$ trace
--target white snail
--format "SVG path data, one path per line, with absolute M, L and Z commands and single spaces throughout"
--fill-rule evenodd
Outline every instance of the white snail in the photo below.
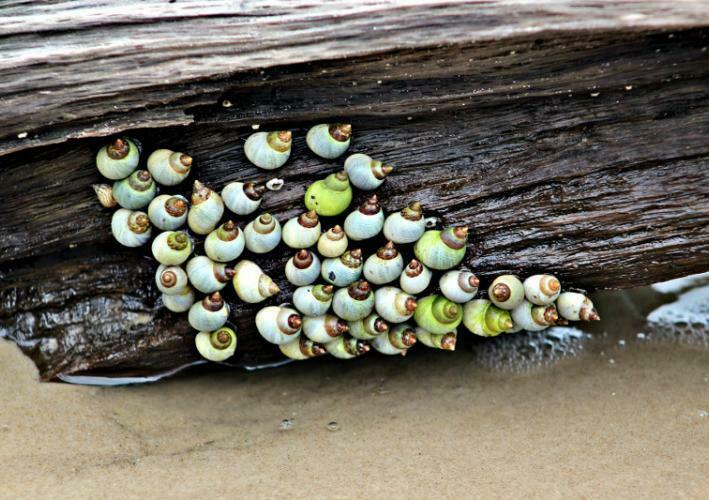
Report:
M 300 216 L 289 219 L 283 227 L 282 232 L 282 238 L 285 244 L 292 248 L 299 249 L 306 249 L 316 244 L 321 235 L 321 225 L 317 214 L 315 210 L 311 210 L 300 215 Z
M 230 211 L 238 215 L 249 215 L 258 209 L 262 201 L 262 196 L 266 190 L 266 185 L 249 182 L 245 183 L 239 182 L 231 182 L 224 187 L 221 194 L 224 203 Z
M 333 339 L 342 335 L 348 331 L 348 326 L 346 322 L 334 315 L 330 314 L 314 317 L 306 316 L 302 318 L 302 333 L 314 342 L 325 343 L 332 341 Z
M 167 231 L 161 233 L 153 240 L 152 247 L 152 253 L 156 260 L 162 264 L 167 265 L 179 265 L 186 261 L 192 251 L 192 243 L 187 233 L 180 231 Z
M 334 159 L 340 156 L 346 151 L 349 146 L 353 127 L 349 124 L 320 124 L 312 127 L 308 132 L 306 138 L 306 142 L 309 148 L 317 155 L 326 159 Z
M 166 266 L 162 264 L 157 269 L 155 279 L 158 290 L 167 295 L 175 295 L 183 292 L 184 288 L 189 285 L 187 275 L 181 267 L 177 266 Z
M 416 327 L 415 333 L 417 340 L 428 347 L 445 350 L 454 351 L 456 346 L 457 334 L 456 330 L 442 334 L 433 334 L 420 327 Z
M 378 336 L 371 340 L 371 344 L 379 353 L 387 355 L 404 355 L 410 347 L 416 343 L 416 337 L 414 329 L 406 324 L 399 324 L 390 329 L 389 332 Z
M 395 287 L 386 286 L 379 289 L 375 292 L 375 308 L 378 314 L 387 321 L 391 323 L 401 323 L 411 318 L 415 311 L 417 306 L 416 299 L 412 296 Z
M 354 211 L 347 216 L 344 222 L 344 231 L 351 240 L 357 241 L 369 239 L 377 235 L 382 229 L 384 222 L 384 214 L 378 202 L 377 195 L 372 195 Z
M 291 340 L 285 343 L 279 345 L 279 348 L 284 355 L 289 358 L 295 360 L 304 360 L 324 355 L 327 352 L 324 346 L 320 343 L 314 342 L 303 335 L 299 335 L 296 339 Z
M 378 160 L 373 160 L 370 156 L 360 153 L 355 153 L 347 158 L 344 164 L 344 168 L 348 175 L 352 184 L 356 187 L 362 190 L 369 191 L 376 189 L 383 183 L 387 175 L 391 173 L 393 169 L 392 165 L 384 164 Z
M 426 223 L 423 214 L 422 208 L 420 202 L 412 202 L 402 210 L 391 214 L 386 218 L 383 228 L 384 236 L 389 240 L 399 244 L 404 244 L 413 243 L 420 239 L 426 230 Z
M 417 260 L 413 259 L 402 272 L 400 276 L 399 282 L 401 289 L 407 293 L 414 295 L 419 294 L 429 286 L 432 278 L 432 272 Z
M 342 288 L 335 293 L 332 302 L 333 312 L 340 318 L 349 322 L 357 321 L 365 318 L 370 315 L 374 307 L 374 294 L 369 284 L 365 281 L 358 281 L 351 284 L 346 288 Z
M 267 253 L 274 249 L 279 243 L 281 239 L 281 226 L 277 219 L 266 212 L 252 221 L 245 227 L 244 232 L 246 246 L 251 252 L 260 254 Z
M 117 204 L 124 208 L 135 210 L 146 207 L 156 195 L 157 187 L 149 172 L 145 170 L 138 170 L 125 179 L 115 181 L 112 188 L 112 194 Z
M 324 233 L 318 239 L 317 249 L 321 256 L 328 258 L 333 258 L 341 256 L 347 249 L 348 245 L 348 239 L 343 229 L 338 225 L 336 225 Z
M 149 156 L 147 162 L 147 168 L 154 179 L 160 184 L 167 186 L 173 186 L 182 182 L 189 174 L 193 161 L 189 155 L 177 152 L 167 149 L 158 149 Z
M 195 297 L 193 289 L 189 286 L 183 288 L 180 293 L 170 295 L 162 293 L 162 299 L 163 303 L 168 310 L 177 313 L 182 313 L 188 311 L 195 301 Z
M 196 347 L 201 356 L 210 361 L 220 362 L 225 360 L 234 355 L 237 345 L 237 337 L 235 331 L 228 327 L 223 327 L 211 332 L 201 332 L 196 335 L 195 340 Z
M 257 132 L 249 136 L 244 145 L 244 152 L 251 163 L 260 168 L 267 170 L 273 170 L 282 167 L 290 156 L 291 151 L 292 135 L 290 131 L 276 131 L 272 132 Z
M 193 329 L 199 331 L 213 331 L 219 328 L 225 324 L 229 315 L 229 308 L 222 298 L 219 292 L 215 292 L 207 296 L 202 300 L 193 304 L 190 309 L 188 315 L 188 320 Z
M 234 269 L 233 285 L 237 294 L 242 301 L 249 303 L 258 303 L 281 292 L 279 288 L 268 275 L 266 275 L 258 265 L 248 260 L 243 260 L 238 262 Z
M 574 292 L 564 292 L 559 295 L 556 304 L 560 315 L 564 318 L 571 321 L 599 321 L 600 318 L 591 300 L 583 294 Z
M 302 286 L 296 289 L 292 298 L 294 306 L 305 316 L 319 316 L 325 314 L 330 307 L 332 301 L 334 289 L 333 285 L 325 285 L 319 284 L 314 286 Z
M 362 270 L 362 254 L 361 249 L 354 249 L 346 252 L 338 258 L 330 258 L 323 260 L 321 268 L 321 275 L 325 281 L 338 287 L 344 287 L 355 281 L 360 277 Z
M 525 296 L 524 287 L 521 281 L 515 275 L 503 275 L 496 278 L 490 286 L 488 292 L 490 299 L 496 306 L 506 310 L 512 310 L 521 304 L 524 300 Z
M 152 200 L 148 207 L 148 215 L 153 225 L 162 231 L 175 230 L 183 226 L 187 219 L 188 203 L 183 196 L 159 195 Z
M 121 208 L 117 210 L 112 216 L 111 227 L 112 233 L 115 239 L 122 245 L 128 247 L 137 247 L 143 245 L 149 241 L 151 236 L 151 228 L 148 216 L 145 212 L 133 211 Z
M 321 265 L 320 261 L 316 255 L 308 250 L 303 249 L 299 251 L 287 261 L 285 268 L 285 274 L 288 281 L 296 286 L 302 286 L 311 284 L 317 279 L 321 271 Z
M 511 311 L 512 320 L 517 328 L 529 331 L 540 331 L 557 324 L 558 318 L 557 308 L 552 304 L 537 306 L 526 300 Z
M 391 241 L 389 241 L 374 254 L 367 258 L 364 264 L 363 269 L 364 277 L 373 284 L 380 285 L 389 283 L 399 278 L 404 266 L 403 259 Z
M 229 220 L 213 231 L 209 233 L 205 240 L 204 245 L 205 252 L 210 259 L 217 262 L 230 262 L 236 260 L 243 252 L 245 245 L 245 237 L 233 221 Z
M 352 337 L 363 340 L 370 340 L 389 331 L 389 326 L 383 318 L 373 313 L 363 319 L 351 322 L 348 323 L 349 329 L 349 333 Z
M 267 341 L 274 344 L 283 344 L 296 338 L 301 329 L 302 323 L 302 318 L 294 309 L 284 306 L 267 306 L 258 311 L 255 321 L 258 332 Z
M 105 177 L 112 180 L 119 180 L 127 177 L 138 167 L 140 153 L 139 149 L 133 140 L 126 138 L 117 138 L 111 143 L 102 148 L 97 152 L 96 163 L 99 172 Z
M 215 262 L 205 256 L 195 256 L 187 262 L 186 270 L 190 283 L 198 290 L 204 293 L 211 293 L 223 289 L 226 285 L 235 275 L 235 270 L 222 263 Z
M 188 224 L 191 230 L 196 234 L 205 235 L 214 230 L 222 216 L 224 211 L 224 204 L 221 197 L 214 191 L 197 180 L 195 180 L 191 197 L 191 207 L 188 214 Z
M 339 359 L 352 359 L 370 351 L 370 346 L 367 342 L 344 335 L 332 341 L 325 344 L 325 348 L 330 355 Z
M 561 284 L 557 278 L 551 275 L 534 275 L 525 279 L 523 283 L 524 287 L 524 292 L 527 300 L 536 305 L 545 305 L 553 303 L 558 297 L 561 291 Z
M 453 302 L 460 303 L 465 303 L 473 299 L 478 292 L 479 280 L 472 272 L 465 270 L 455 270 L 446 272 L 440 279 L 439 284 L 442 294 Z

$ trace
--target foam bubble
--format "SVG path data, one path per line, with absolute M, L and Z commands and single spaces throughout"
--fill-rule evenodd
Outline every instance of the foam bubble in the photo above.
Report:
M 685 345 L 702 346 L 709 346 L 709 285 L 694 289 L 681 295 L 677 301 L 661 306 L 650 313 L 647 318 L 648 328 L 648 336 L 654 340 L 677 342 Z

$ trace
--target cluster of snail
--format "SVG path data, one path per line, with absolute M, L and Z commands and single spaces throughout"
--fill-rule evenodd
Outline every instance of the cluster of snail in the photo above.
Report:
M 299 360 L 327 354 L 348 360 L 374 349 L 384 354 L 403 354 L 418 341 L 432 348 L 454 350 L 460 323 L 477 336 L 491 336 L 523 330 L 535 331 L 571 321 L 600 319 L 590 300 L 583 293 L 562 292 L 560 281 L 552 275 L 533 275 L 522 281 L 514 275 L 500 275 L 490 285 L 487 298 L 476 298 L 480 282 L 468 269 L 455 269 L 465 258 L 469 228 L 460 225 L 436 230 L 437 219 L 426 219 L 417 201 L 386 217 L 375 193 L 347 215 L 343 223 L 322 231 L 319 216 L 334 217 L 347 211 L 353 199 L 353 186 L 365 192 L 377 189 L 394 168 L 359 152 L 346 157 L 343 169 L 311 184 L 303 197 L 307 211 L 283 224 L 269 213 L 260 214 L 241 230 L 231 219 L 219 225 L 226 208 L 238 216 L 247 216 L 259 209 L 265 191 L 281 189 L 283 180 L 273 179 L 266 184 L 231 182 L 219 193 L 195 180 L 190 201 L 179 195 L 157 194 L 158 186 L 176 186 L 189 175 L 193 159 L 185 154 L 160 148 L 148 157 L 146 170 L 138 170 L 140 151 L 136 141 L 120 137 L 99 150 L 95 161 L 101 174 L 115 183 L 94 185 L 98 199 L 104 207 L 120 207 L 112 217 L 112 233 L 118 242 L 130 248 L 149 243 L 153 227 L 161 231 L 152 241 L 152 254 L 159 263 L 155 279 L 165 307 L 176 313 L 187 312 L 190 325 L 196 330 L 195 344 L 202 357 L 219 362 L 235 354 L 237 333 L 226 324 L 231 311 L 219 292 L 231 281 L 239 299 L 253 305 L 281 293 L 277 284 L 254 261 L 239 258 L 246 248 L 254 255 L 272 253 L 282 241 L 297 252 L 285 263 L 285 278 L 296 287 L 290 304 L 262 307 L 255 317 L 255 328 L 264 339 L 278 346 L 285 356 Z M 273 170 L 282 167 L 290 157 L 292 136 L 290 131 L 252 133 L 243 147 L 247 158 L 260 169 Z M 335 159 L 346 153 L 353 129 L 349 124 L 320 124 L 309 129 L 306 139 L 309 149 L 322 158 Z M 359 247 L 350 248 L 350 242 L 362 242 L 383 234 L 388 242 L 367 258 Z M 407 264 L 396 245 L 413 245 L 414 258 Z M 442 272 L 438 280 L 439 292 L 417 299 L 432 284 L 435 272 Z M 194 237 L 204 237 L 204 255 L 193 255 Z M 204 296 L 196 301 L 195 290 Z M 190 232 L 181 229 L 186 223 Z

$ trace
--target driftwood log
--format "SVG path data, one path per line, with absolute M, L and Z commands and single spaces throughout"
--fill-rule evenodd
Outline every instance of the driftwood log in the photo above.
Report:
M 74 374 L 149 374 L 170 370 L 198 359 L 187 320 L 160 307 L 153 281 L 155 263 L 146 250 L 123 249 L 110 238 L 110 211 L 99 208 L 90 186 L 101 179 L 94 166 L 94 154 L 110 134 L 128 131 L 149 151 L 160 146 L 188 152 L 195 157 L 194 176 L 218 189 L 229 181 L 271 178 L 247 163 L 241 147 L 253 124 L 291 128 L 295 136 L 292 159 L 277 175 L 287 180 L 284 190 L 269 194 L 261 206 L 283 220 L 300 212 L 305 186 L 342 165 L 314 158 L 302 140 L 312 122 L 346 119 L 354 124 L 353 150 L 388 159 L 397 169 L 380 190 L 385 210 L 394 211 L 416 197 L 445 223 L 468 223 L 473 234 L 465 263 L 485 280 L 505 270 L 525 274 L 545 270 L 556 272 L 566 284 L 591 290 L 633 287 L 709 269 L 709 28 L 709 9 L 700 2 L 585 3 L 543 2 L 535 4 L 438 2 L 405 6 L 374 2 L 363 7 L 332 1 L 319 5 L 275 5 L 222 2 L 155 2 L 117 7 L 95 1 L 34 5 L 8 1 L 0 11 L 3 48 L 0 57 L 0 292 L 0 335 L 13 339 L 37 363 L 43 380 Z M 233 323 L 239 328 L 238 365 L 280 360 L 280 351 L 262 341 L 252 326 L 256 308 L 239 303 L 229 289 Z M 291 290 L 280 272 L 289 253 L 285 250 L 269 260 L 258 259 L 285 290 L 276 302 L 288 300 Z M 178 189 L 187 195 L 189 181 Z

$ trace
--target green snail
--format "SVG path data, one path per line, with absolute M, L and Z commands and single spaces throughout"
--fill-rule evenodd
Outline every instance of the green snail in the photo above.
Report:
M 444 334 L 456 329 L 463 319 L 463 307 L 451 301 L 445 297 L 437 295 L 430 295 L 418 301 L 414 315 L 414 319 L 418 326 L 433 334 Z
M 231 182 L 224 187 L 221 194 L 224 203 L 230 211 L 238 215 L 248 215 L 257 210 L 262 201 L 262 197 L 266 190 L 265 184 L 258 184 L 251 182 L 244 183 L 240 182 Z
M 189 260 L 186 266 L 186 271 L 191 284 L 198 290 L 203 293 L 210 293 L 218 291 L 224 288 L 229 281 L 235 276 L 235 270 L 223 263 L 215 262 L 205 256 L 196 256 Z
M 233 221 L 229 220 L 214 230 L 205 238 L 204 245 L 205 252 L 209 258 L 216 262 L 230 262 L 236 260 L 242 253 L 245 247 L 245 238 L 243 233 L 236 225 Z
M 347 216 L 344 222 L 344 230 L 349 239 L 356 241 L 366 240 L 375 236 L 381 232 L 384 221 L 384 214 L 379 204 L 377 194 L 371 196 L 354 211 Z
M 152 247 L 152 252 L 155 259 L 160 263 L 166 265 L 179 265 L 186 261 L 192 252 L 192 243 L 187 233 L 183 231 L 166 231 L 161 233 L 153 240 Z
M 299 251 L 287 261 L 285 268 L 285 275 L 287 280 L 292 284 L 296 286 L 302 286 L 309 285 L 316 281 L 321 272 L 321 263 L 317 256 L 309 250 L 304 249 Z
M 391 323 L 402 323 L 412 317 L 417 307 L 417 302 L 415 298 L 398 288 L 390 286 L 386 286 L 379 289 L 375 292 L 375 308 L 378 314 L 387 321 Z
M 464 309 L 463 323 L 469 331 L 477 335 L 489 337 L 498 335 L 515 327 L 509 311 L 496 307 L 490 300 L 484 299 L 475 299 L 465 304 Z
M 338 225 L 336 225 L 320 235 L 318 242 L 317 249 L 321 256 L 328 258 L 333 258 L 341 256 L 347 249 L 348 245 L 348 239 L 343 229 Z
M 426 346 L 432 348 L 444 350 L 454 351 L 456 346 L 457 334 L 456 330 L 442 334 L 433 334 L 418 326 L 415 331 L 416 339 Z
M 353 195 L 348 176 L 343 170 L 329 175 L 324 179 L 316 181 L 308 187 L 304 199 L 305 205 L 308 210 L 315 210 L 319 216 L 335 216 L 340 214 L 346 210 L 350 205 Z
M 265 213 L 248 223 L 244 230 L 245 242 L 247 249 L 254 253 L 262 254 L 270 252 L 277 247 L 281 239 L 282 230 L 279 221 L 269 213 Z
M 264 339 L 271 343 L 280 345 L 293 340 L 300 333 L 303 321 L 300 315 L 293 309 L 286 306 L 267 306 L 258 311 L 255 321 L 257 330 Z
M 257 132 L 249 136 L 246 141 L 244 147 L 245 154 L 249 161 L 259 168 L 267 170 L 273 170 L 279 168 L 285 164 L 291 154 L 292 134 L 290 131 L 274 131 L 272 132 Z
M 325 343 L 332 341 L 333 339 L 342 335 L 348 331 L 348 326 L 346 322 L 334 315 L 330 314 L 314 317 L 306 316 L 302 318 L 302 333 L 314 342 Z
M 173 295 L 181 293 L 189 284 L 187 275 L 181 267 L 177 266 L 166 266 L 161 263 L 156 272 L 155 279 L 158 290 L 167 295 Z
M 138 167 L 140 153 L 139 149 L 134 141 L 128 138 L 116 138 L 113 142 L 100 149 L 96 156 L 96 164 L 99 171 L 104 177 L 113 180 L 119 180 L 127 177 Z
M 233 286 L 239 298 L 243 301 L 249 303 L 258 303 L 281 292 L 278 286 L 268 275 L 266 275 L 258 265 L 248 260 L 242 260 L 237 263 L 234 269 Z
M 296 289 L 293 295 L 293 304 L 304 316 L 320 316 L 325 314 L 330 307 L 332 301 L 334 290 L 333 285 L 325 285 L 319 284 L 312 286 L 302 286 Z
M 137 170 L 128 177 L 114 182 L 112 189 L 113 197 L 121 207 L 134 210 L 146 207 L 156 195 L 157 187 L 149 172 L 145 170 Z
M 402 290 L 410 294 L 415 295 L 420 293 L 428 287 L 432 278 L 432 272 L 417 260 L 413 258 L 400 275 L 399 283 Z
M 157 183 L 167 186 L 174 186 L 180 183 L 189 175 L 193 161 L 192 157 L 186 154 L 166 149 L 158 149 L 149 156 L 147 162 L 147 168 Z
M 547 305 L 535 305 L 525 299 L 522 303 L 512 310 L 511 315 L 515 326 L 522 330 L 533 331 L 541 331 L 558 323 L 558 313 L 556 308 L 553 304 Z
M 314 342 L 303 335 L 301 335 L 294 339 L 279 345 L 279 348 L 284 355 L 289 358 L 295 360 L 304 360 L 323 355 L 327 353 L 325 347 L 320 343 Z
M 339 157 L 346 151 L 349 146 L 352 133 L 352 126 L 349 124 L 319 124 L 310 128 L 306 136 L 306 142 L 311 151 L 322 158 L 329 159 L 334 159 Z
M 190 229 L 195 233 L 201 235 L 207 235 L 216 227 L 224 212 L 224 204 L 221 196 L 214 191 L 197 180 L 195 180 L 191 197 L 191 208 L 188 214 L 188 224 Z
M 150 202 L 147 212 L 152 224 L 159 229 L 164 231 L 171 230 L 176 230 L 185 224 L 187 218 L 188 206 L 187 200 L 183 196 L 159 195 Z
M 361 153 L 357 153 L 349 156 L 345 161 L 344 168 L 348 175 L 352 184 L 359 189 L 366 191 L 374 190 L 380 186 L 388 175 L 393 171 L 393 167 L 378 160 L 373 160 L 370 156 Z
M 404 266 L 403 258 L 390 240 L 374 254 L 367 258 L 364 264 L 363 269 L 364 277 L 373 284 L 380 285 L 389 283 L 400 277 Z
M 439 280 L 439 286 L 443 295 L 453 302 L 460 303 L 465 303 L 473 299 L 478 292 L 479 280 L 472 272 L 465 270 L 453 270 L 445 273 Z
M 151 227 L 148 215 L 140 211 L 133 211 L 121 208 L 113 214 L 111 222 L 111 228 L 113 236 L 121 245 L 128 247 L 137 247 L 143 245 L 149 241 L 151 236 Z
M 408 324 L 399 324 L 390 329 L 388 333 L 378 336 L 371 340 L 371 344 L 379 353 L 387 355 L 405 355 L 409 348 L 413 346 L 416 342 L 416 338 L 415 331 Z
M 362 340 L 370 340 L 389 331 L 389 326 L 384 319 L 374 313 L 373 313 L 363 319 L 354 321 L 348 323 L 349 329 L 349 334 L 353 337 Z
M 426 228 L 426 222 L 423 215 L 423 211 L 420 203 L 416 201 L 411 203 L 401 211 L 390 214 L 386 219 L 384 223 L 383 230 L 385 238 L 398 244 L 404 244 L 413 243 L 420 239 L 424 233 Z
M 201 356 L 210 361 L 217 362 L 223 361 L 234 355 L 237 345 L 237 337 L 235 332 L 232 328 L 226 327 L 222 327 L 212 332 L 203 331 L 197 334 L 195 338 L 195 344 L 197 349 Z
M 321 225 L 317 213 L 313 210 L 311 210 L 300 215 L 300 216 L 289 219 L 283 227 L 282 232 L 282 238 L 285 244 L 292 248 L 299 249 L 306 249 L 316 244 L 321 235 Z
M 93 184 L 92 187 L 100 204 L 106 208 L 114 208 L 117 204 L 112 192 L 112 186 L 108 184 Z
M 564 292 L 559 295 L 556 304 L 559 314 L 567 320 L 574 321 L 599 321 L 600 317 L 597 312 L 591 300 L 583 294 L 574 292 Z
M 370 346 L 367 342 L 344 335 L 325 344 L 325 348 L 330 355 L 339 359 L 351 359 L 369 352 Z
M 416 243 L 414 247 L 414 252 L 418 260 L 427 267 L 437 270 L 448 270 L 458 265 L 463 259 L 465 254 L 468 235 L 468 228 L 464 226 L 450 227 L 443 230 L 427 230 L 423 235 Z
M 555 276 L 549 275 L 534 275 L 525 279 L 523 283 L 525 296 L 530 303 L 537 305 L 547 305 L 553 303 L 558 297 L 561 292 L 561 283 Z
M 321 277 L 327 282 L 338 287 L 344 287 L 357 280 L 361 275 L 363 266 L 362 261 L 362 250 L 357 248 L 346 252 L 337 258 L 329 258 L 323 260 L 321 270 Z
M 352 322 L 363 319 L 370 315 L 374 307 L 374 294 L 369 284 L 365 281 L 358 281 L 350 284 L 347 288 L 339 289 L 334 295 L 332 302 L 333 312 L 339 317 L 349 322 Z
M 193 289 L 189 286 L 185 286 L 180 293 L 174 294 L 162 294 L 162 301 L 166 308 L 172 312 L 179 313 L 187 312 L 191 307 L 195 301 L 195 295 Z
M 219 292 L 215 292 L 205 297 L 202 300 L 193 304 L 190 309 L 188 315 L 188 322 L 196 331 L 213 331 L 219 328 L 225 324 L 229 315 L 229 307 L 224 301 Z
M 499 308 L 507 310 L 511 310 L 517 307 L 524 301 L 525 297 L 524 287 L 521 281 L 515 275 L 502 275 L 494 279 L 488 290 L 490 300 Z

